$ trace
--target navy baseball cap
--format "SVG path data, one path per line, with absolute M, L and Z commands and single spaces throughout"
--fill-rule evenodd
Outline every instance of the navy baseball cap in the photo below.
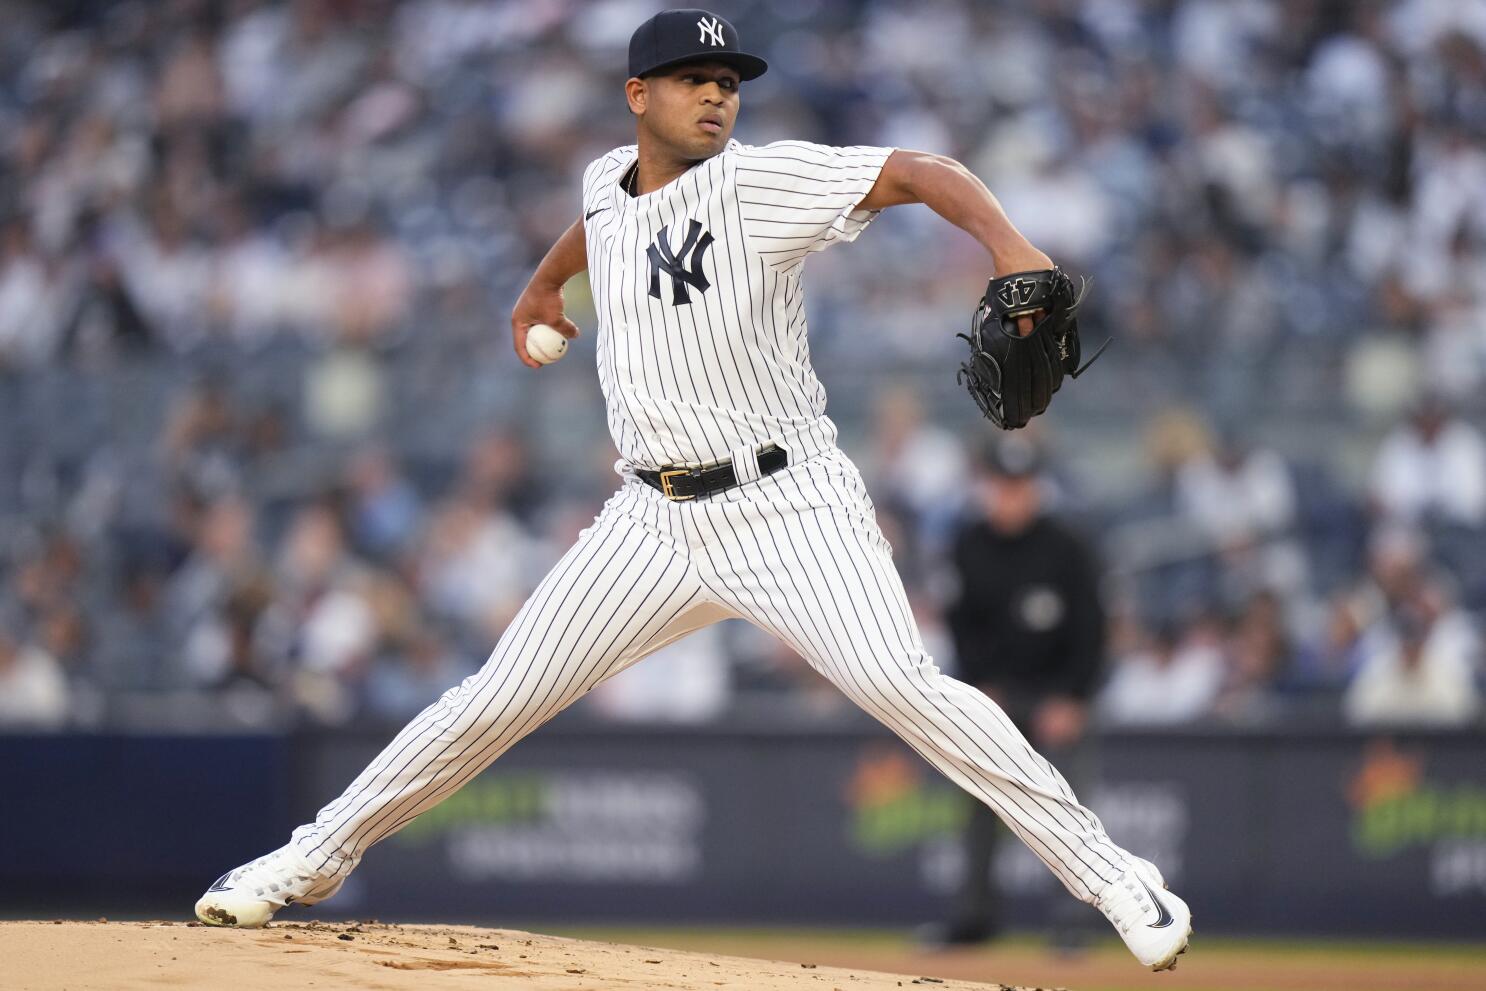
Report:
M 767 70 L 767 63 L 763 58 L 741 51 L 736 30 L 728 21 L 710 12 L 698 9 L 673 9 L 660 12 L 640 25 L 632 35 L 629 45 L 629 73 L 631 77 L 640 77 L 687 62 L 700 61 L 717 61 L 735 68 L 743 81 L 757 78 Z

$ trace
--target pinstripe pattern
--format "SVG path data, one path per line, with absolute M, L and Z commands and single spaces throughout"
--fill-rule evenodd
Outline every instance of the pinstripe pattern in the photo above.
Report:
M 456 790 L 527 734 L 606 678 L 677 638 L 725 617 L 740 617 L 789 643 L 821 673 L 949 778 L 994 809 L 1076 897 L 1091 902 L 1132 863 L 1060 776 L 986 696 L 942 674 L 925 651 L 861 476 L 836 446 L 823 390 L 809 363 L 800 271 L 808 253 L 855 237 L 874 217 L 855 208 L 875 181 L 890 148 L 831 148 L 795 141 L 754 148 L 731 142 L 726 151 L 651 194 L 631 199 L 619 186 L 636 155 L 633 147 L 618 149 L 589 166 L 583 183 L 589 271 L 599 318 L 598 371 L 624 482 L 592 525 L 535 590 L 482 668 L 416 717 L 339 797 L 293 835 L 295 847 L 316 870 L 333 877 L 350 872 L 368 848 Z M 771 440 L 790 451 L 789 468 L 748 482 L 708 500 L 672 503 L 633 476 L 634 469 L 742 458 Z M 687 258 L 681 231 L 701 243 L 693 221 L 713 237 L 704 254 Z M 653 271 L 646 250 L 659 244 L 652 256 L 691 266 L 682 274 Z
M 757 482 L 758 492 L 699 518 L 697 526 L 709 527 L 708 564 L 701 569 L 708 587 L 751 622 L 786 641 L 826 677 L 949 778 L 991 806 L 1078 898 L 1091 901 L 1125 866 L 1129 855 L 1112 844 L 1093 813 L 1079 805 L 1062 776 L 1035 751 L 999 708 L 984 695 L 939 672 L 923 647 L 908 603 L 859 474 L 843 454 L 834 451 Z
M 785 640 L 819 671 L 945 775 L 992 807 L 1076 896 L 1088 902 L 1123 870 L 1129 855 L 1111 843 L 1094 814 L 1079 805 L 1065 782 L 988 698 L 938 671 L 925 651 L 859 474 L 845 456 L 835 449 L 707 501 L 673 503 L 631 477 L 518 613 L 485 666 L 415 718 L 337 800 L 294 834 L 296 845 L 316 869 L 332 875 L 350 872 L 367 848 L 456 790 L 516 742 L 594 686 L 656 649 L 716 620 L 738 616 Z
M 603 680 L 683 634 L 722 617 L 703 597 L 696 571 L 672 541 L 650 529 L 641 518 L 636 481 L 612 498 L 595 522 L 543 580 L 509 626 L 486 664 L 413 719 L 338 799 L 293 834 L 296 846 L 316 870 L 343 874 L 354 867 L 362 852 L 465 783 L 513 744 Z
M 627 466 L 655 469 L 665 465 L 713 463 L 781 437 L 809 435 L 813 450 L 833 444 L 837 429 L 825 414 L 825 393 L 809 362 L 800 274 L 804 258 L 812 251 L 855 238 L 877 214 L 855 209 L 872 186 L 892 148 L 831 148 L 798 141 L 755 147 L 732 141 L 723 153 L 701 163 L 667 186 L 640 197 L 630 197 L 621 186 L 637 155 L 635 146 L 622 147 L 595 161 L 585 170 L 583 199 L 590 279 L 598 317 L 598 368 L 611 432 Z M 687 305 L 674 304 L 668 277 L 662 276 L 660 298 L 650 295 L 653 273 L 646 249 L 662 242 L 674 250 L 693 221 L 715 238 L 699 263 L 710 288 L 689 291 Z

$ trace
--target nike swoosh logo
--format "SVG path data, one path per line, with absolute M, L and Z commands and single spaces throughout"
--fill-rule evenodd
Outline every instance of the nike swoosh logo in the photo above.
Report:
M 1155 923 L 1149 924 L 1149 928 L 1164 928 L 1171 925 L 1174 920 L 1168 909 L 1144 880 L 1137 878 L 1149 896 L 1153 905 L 1158 909 L 1159 917 Z
M 599 212 L 608 209 L 608 207 L 599 207 L 585 214 L 584 219 L 586 221 Z

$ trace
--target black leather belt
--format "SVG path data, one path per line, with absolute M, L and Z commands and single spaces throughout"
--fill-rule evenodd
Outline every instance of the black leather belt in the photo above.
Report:
M 684 501 L 713 495 L 740 485 L 730 460 L 710 467 L 700 468 L 665 468 L 658 471 L 636 469 L 636 475 L 643 481 L 662 492 L 667 498 L 676 501 Z M 768 475 L 788 466 L 788 452 L 776 445 L 771 443 L 757 453 L 757 463 L 761 475 Z

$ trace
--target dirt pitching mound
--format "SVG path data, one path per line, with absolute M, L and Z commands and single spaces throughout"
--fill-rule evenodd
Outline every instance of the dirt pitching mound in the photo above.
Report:
M 1022 991 L 1005 986 L 695 953 L 544 936 L 519 931 L 456 926 L 407 926 L 372 923 L 277 923 L 260 930 L 226 930 L 179 922 L 18 922 L 0 923 L 0 969 L 3 987 L 25 991 L 293 987 L 380 989 L 507 988 L 528 991 L 641 991 L 714 991 L 719 988 L 753 991 L 881 991 L 901 989 L 951 991 Z

